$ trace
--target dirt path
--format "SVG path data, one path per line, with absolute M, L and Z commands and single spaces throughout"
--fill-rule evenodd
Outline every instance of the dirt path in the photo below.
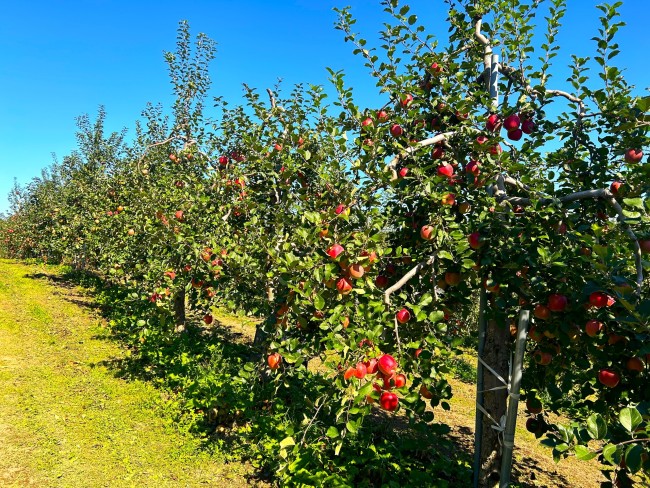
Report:
M 224 461 L 200 449 L 200 442 L 173 422 L 156 389 L 142 382 L 121 380 L 105 366 L 106 362 L 126 354 L 107 339 L 107 332 L 85 298 L 75 289 L 52 285 L 43 278 L 45 268 L 0 260 L 0 487 L 140 487 L 247 486 L 246 469 L 241 465 Z

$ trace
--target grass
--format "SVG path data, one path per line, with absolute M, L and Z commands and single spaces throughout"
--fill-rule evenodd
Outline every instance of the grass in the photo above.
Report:
M 190 430 L 198 419 L 180 414 L 173 395 L 155 387 L 150 375 L 144 373 L 125 375 L 125 371 L 143 366 L 125 348 L 118 346 L 113 332 L 104 327 L 95 304 L 79 289 L 60 279 L 61 269 L 0 260 L 0 439 L 0 486 L 86 487 L 105 486 L 245 486 L 255 482 L 247 465 L 227 461 L 216 450 L 216 444 Z M 596 487 L 601 476 L 596 465 L 571 459 L 554 464 L 548 451 L 524 428 L 525 416 L 522 404 L 516 436 L 514 486 Z M 469 352 L 453 360 L 450 365 L 454 395 L 450 402 L 451 411 L 435 408 L 435 420 L 451 426 L 449 437 L 455 445 L 454 453 L 464 459 L 471 457 L 475 408 L 476 357 Z M 252 339 L 255 321 L 214 310 L 215 324 L 238 347 L 245 347 Z M 118 365 L 129 365 L 125 370 Z
M 205 486 L 219 484 L 225 486 L 247 486 L 250 469 L 238 463 L 225 463 L 222 457 L 209 451 L 200 438 L 189 434 L 174 410 L 173 403 L 163 400 L 160 392 L 147 382 L 123 380 L 105 365 L 128 354 L 108 339 L 109 334 L 93 311 L 92 304 L 75 288 L 54 287 L 43 279 L 43 273 L 52 274 L 51 268 L 0 261 L 0 439 L 0 485 L 8 487 L 38 486 L 53 487 Z

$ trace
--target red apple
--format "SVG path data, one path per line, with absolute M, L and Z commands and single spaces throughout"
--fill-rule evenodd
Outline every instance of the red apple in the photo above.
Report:
M 348 380 L 357 374 L 357 369 L 352 367 L 350 367 L 345 371 L 344 375 L 344 379 L 347 380 Z
M 535 307 L 534 312 L 534 316 L 539 319 L 542 320 L 547 320 L 550 318 L 551 312 L 547 307 L 541 304 L 537 304 Z
M 384 121 L 388 120 L 388 115 L 386 111 L 385 110 L 381 110 L 377 112 L 377 116 L 378 120 L 383 122 Z
M 430 399 L 433 398 L 433 395 L 428 389 L 425 385 L 421 385 L 420 389 L 419 391 L 421 396 L 426 399 Z
M 377 362 L 377 366 L 380 372 L 385 375 L 391 376 L 395 373 L 397 366 L 397 362 L 392 356 L 388 354 L 384 354 L 379 358 Z
M 426 225 L 422 227 L 420 231 L 420 235 L 423 239 L 428 241 L 433 239 L 434 237 L 434 227 L 430 225 Z
M 519 128 L 521 121 L 518 115 L 514 114 L 512 114 L 504 119 L 503 123 L 503 127 L 509 132 Z
M 268 356 L 267 360 L 268 366 L 269 364 L 270 369 L 274 370 L 279 368 L 280 364 L 281 364 L 282 358 L 280 354 L 276 352 Z
M 335 212 L 338 216 L 339 215 L 344 212 L 344 211 L 346 208 L 346 206 L 342 204 L 340 204 L 336 207 Z
M 623 183 L 619 181 L 613 181 L 610 186 L 610 190 L 612 194 L 617 195 Z
M 476 137 L 476 143 L 481 146 L 485 145 L 489 140 L 488 136 L 480 135 Z
M 529 413 L 534 414 L 538 414 L 542 412 L 543 408 L 541 403 L 539 399 L 534 397 L 532 398 L 528 398 L 526 401 L 526 407 Z
M 490 132 L 496 132 L 501 129 L 502 124 L 500 118 L 498 114 L 491 114 L 488 118 L 486 124 L 486 129 Z
M 633 371 L 642 372 L 645 368 L 645 364 L 641 358 L 637 357 L 631 357 L 626 363 L 626 368 L 631 371 Z
M 588 336 L 593 337 L 597 336 L 602 330 L 603 329 L 603 325 L 600 321 L 593 319 L 587 322 L 585 326 L 585 332 Z
M 127 233 L 130 237 L 131 236 L 135 235 L 135 233 L 134 229 L 129 229 Z
M 369 117 L 365 119 L 361 122 L 362 127 L 369 127 L 374 125 L 374 124 L 373 120 Z
M 275 144 L 274 145 L 274 150 L 278 152 L 282 151 L 282 145 L 281 145 L 277 143 Z
M 515 141 L 519 141 L 522 137 L 523 133 L 522 130 L 517 128 L 517 129 L 512 130 L 507 132 L 507 137 L 511 140 Z
M 444 148 L 440 147 L 435 147 L 431 154 L 433 160 L 434 159 L 440 159 L 444 158 L 445 154 L 445 152 Z
M 353 278 L 358 279 L 362 278 L 365 272 L 365 271 L 364 267 L 360 264 L 356 263 L 351 265 L 348 269 L 349 274 Z
M 340 254 L 344 252 L 344 247 L 339 244 L 333 244 L 327 251 L 328 256 L 332 259 L 336 259 Z
M 628 149 L 625 153 L 625 162 L 632 164 L 632 163 L 636 163 L 640 162 L 643 156 L 643 155 L 642 151 L 637 149 L 631 148 L 632 149 Z
M 454 205 L 455 203 L 455 194 L 451 193 L 449 193 L 443 196 L 441 201 L 443 205 Z
M 407 167 L 401 167 L 398 173 L 401 178 L 403 178 L 407 176 L 408 172 L 409 171 Z
M 339 292 L 343 295 L 347 295 L 351 292 L 353 287 L 351 283 L 347 278 L 343 277 L 336 282 L 336 287 Z
M 497 145 L 490 146 L 489 149 L 489 153 L 493 155 L 498 155 L 502 153 L 503 151 L 502 146 L 501 148 L 500 144 L 495 144 Z
M 457 286 L 461 281 L 461 277 L 460 273 L 456 272 L 446 272 L 444 278 L 445 283 L 450 286 Z
M 465 167 L 465 171 L 472 174 L 476 176 L 481 173 L 479 168 L 480 162 L 475 160 L 470 160 Z
M 228 163 L 228 157 L 223 155 L 218 158 L 218 161 L 221 166 L 226 166 Z
M 468 241 L 471 248 L 476 250 L 482 248 L 485 243 L 482 239 L 480 233 L 478 232 L 474 232 L 468 236 Z
M 543 366 L 545 366 L 551 363 L 552 359 L 552 355 L 549 353 L 544 351 L 538 350 L 537 349 L 534 353 L 534 358 L 536 362 L 537 363 Z
M 611 369 L 607 368 L 602 368 L 598 374 L 598 378 L 599 382 L 608 387 L 613 388 L 617 386 L 620 381 L 620 376 L 616 372 Z
M 411 317 L 410 313 L 406 308 L 402 308 L 402 309 L 398 311 L 396 315 L 397 321 L 403 324 L 409 321 Z
M 211 314 L 206 314 L 203 318 L 203 322 L 204 320 L 205 324 L 210 325 L 213 321 L 213 317 Z
M 568 304 L 568 300 L 566 296 L 559 294 L 553 294 L 548 297 L 548 301 L 547 306 L 551 311 L 556 312 L 561 312 L 565 310 Z
M 394 382 L 395 388 L 401 388 L 405 386 L 407 380 L 405 375 L 403 374 L 397 374 L 395 377 Z
M 401 126 L 399 124 L 395 124 L 391 126 L 390 131 L 390 132 L 393 137 L 399 137 L 403 134 L 403 130 Z
M 358 362 L 356 366 L 355 372 L 355 376 L 360 379 L 362 379 L 366 376 L 367 372 L 367 368 L 365 364 L 362 362 Z
M 382 408 L 388 411 L 395 411 L 398 407 L 399 403 L 399 399 L 395 393 L 389 392 L 383 392 L 380 398 L 380 404 Z
M 533 121 L 529 119 L 528 120 L 524 120 L 521 125 L 521 130 L 526 134 L 531 134 L 535 129 L 535 125 Z
M 451 177 L 454 173 L 454 168 L 451 164 L 445 163 L 444 164 L 438 167 L 437 170 L 438 175 L 449 177 Z
M 615 303 L 615 299 L 606 293 L 601 291 L 597 291 L 590 294 L 589 299 L 589 304 L 597 308 L 601 308 L 610 306 Z
M 442 66 L 435 62 L 432 64 L 430 69 L 433 74 L 440 74 L 443 70 Z
M 402 98 L 400 104 L 401 102 L 401 106 L 405 108 L 409 107 L 412 104 L 413 100 L 413 96 L 410 94 L 408 94 Z
M 375 280 L 375 285 L 379 288 L 383 289 L 384 288 L 388 285 L 388 277 L 387 277 L 383 275 L 378 275 Z

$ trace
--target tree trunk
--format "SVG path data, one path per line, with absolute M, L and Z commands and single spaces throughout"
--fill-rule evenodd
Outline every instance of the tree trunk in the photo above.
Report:
M 185 329 L 186 320 L 185 309 L 185 289 L 183 288 L 178 290 L 174 297 L 174 309 L 175 331 L 178 332 L 183 332 Z
M 498 484 L 500 474 L 502 451 L 499 440 L 500 432 L 492 428 L 495 422 L 478 410 L 476 414 L 481 416 L 482 428 L 482 433 L 480 455 L 480 464 L 479 487 L 491 487 Z M 488 320 L 487 325 L 484 350 L 482 360 L 504 379 L 508 381 L 508 365 L 510 356 L 509 329 L 505 324 L 498 324 L 496 320 Z M 506 388 L 489 391 L 493 388 L 505 386 L 494 374 L 484 367 L 482 371 L 483 379 L 483 407 L 495 421 L 500 422 L 506 414 L 508 393 Z

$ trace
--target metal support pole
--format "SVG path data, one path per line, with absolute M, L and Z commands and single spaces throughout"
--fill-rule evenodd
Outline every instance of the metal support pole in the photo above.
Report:
M 513 451 L 521 381 L 523 369 L 523 361 L 529 321 L 530 319 L 530 311 L 526 310 L 520 310 L 515 349 L 512 368 L 512 374 L 510 382 L 509 399 L 504 434 L 501 472 L 499 488 L 507 488 L 510 484 L 510 479 L 512 464 Z
M 483 430 L 483 414 L 477 407 L 475 419 L 475 432 L 474 449 L 473 484 L 474 488 L 478 488 L 481 465 L 481 453 Z M 487 322 L 486 318 L 487 296 L 487 292 L 483 286 L 480 292 L 478 326 L 478 358 L 482 357 L 484 350 L 486 336 Z M 482 364 L 479 360 L 477 363 L 477 380 L 476 401 L 477 405 L 483 407 L 483 391 L 484 387 L 483 378 L 484 369 Z
M 496 54 L 492 54 L 491 61 L 491 65 L 489 83 L 489 90 L 490 96 L 492 100 L 492 111 L 495 112 L 498 110 L 499 101 L 498 88 L 498 83 L 499 73 L 498 69 L 499 65 L 499 56 Z

